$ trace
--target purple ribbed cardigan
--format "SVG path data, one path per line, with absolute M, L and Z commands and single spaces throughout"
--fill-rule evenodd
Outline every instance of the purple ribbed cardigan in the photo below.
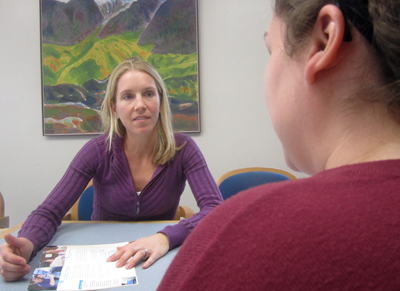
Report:
M 176 146 L 186 143 L 184 147 L 178 151 L 173 160 L 166 164 L 158 166 L 149 182 L 142 191 L 140 195 L 136 193 L 121 139 L 117 137 L 113 139 L 111 152 L 108 148 L 107 135 L 102 135 L 89 141 L 78 153 L 73 160 L 61 180 L 50 194 L 40 206 L 30 214 L 19 233 L 19 237 L 24 237 L 30 240 L 35 246 L 34 254 L 49 242 L 53 236 L 63 217 L 76 201 L 90 180 L 93 179 L 94 197 L 92 220 L 109 221 L 133 221 L 170 220 L 174 218 L 187 179 L 200 211 L 188 220 L 182 220 L 178 224 L 166 227 L 160 231 L 168 236 L 171 249 L 181 244 L 202 218 L 223 201 L 220 192 L 201 152 L 193 140 L 188 136 L 181 134 L 175 134 Z

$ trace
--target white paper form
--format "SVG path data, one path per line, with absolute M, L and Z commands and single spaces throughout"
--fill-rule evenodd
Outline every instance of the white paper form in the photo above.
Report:
M 58 284 L 57 290 L 92 290 L 110 288 L 127 285 L 138 284 L 135 268 L 129 269 L 129 270 L 123 267 L 119 268 L 115 267 L 116 262 L 106 262 L 107 258 L 117 251 L 117 247 L 126 245 L 129 242 L 123 242 L 123 243 L 100 245 L 91 245 L 67 246 L 64 263 Z

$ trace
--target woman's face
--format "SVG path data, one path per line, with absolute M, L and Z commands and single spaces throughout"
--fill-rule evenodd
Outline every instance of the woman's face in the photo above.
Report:
M 307 113 L 305 85 L 303 75 L 304 69 L 304 65 L 302 61 L 289 57 L 285 51 L 284 44 L 284 33 L 285 25 L 277 16 L 273 16 L 270 26 L 265 36 L 265 44 L 270 54 L 270 58 L 266 68 L 264 85 L 266 101 L 274 128 L 282 144 L 285 156 L 286 162 L 291 169 L 296 170 L 302 170 L 307 147 L 304 141 L 307 133 L 306 129 L 303 125 L 307 122 Z
M 113 111 L 116 117 L 120 119 L 122 123 L 125 127 L 128 134 L 135 136 L 143 136 L 148 135 L 154 132 L 159 117 L 160 99 L 155 80 L 147 73 L 137 70 L 129 70 L 121 75 L 118 81 L 116 88 L 115 104 L 111 103 Z

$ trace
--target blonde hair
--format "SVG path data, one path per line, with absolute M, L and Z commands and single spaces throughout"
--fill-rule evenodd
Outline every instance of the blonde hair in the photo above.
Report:
M 177 150 L 181 148 L 177 148 L 175 142 L 174 133 L 172 127 L 172 116 L 166 91 L 166 87 L 163 80 L 157 71 L 148 63 L 136 57 L 125 60 L 114 69 L 109 78 L 106 91 L 106 95 L 101 107 L 101 115 L 103 131 L 104 133 L 108 133 L 109 150 L 111 150 L 112 144 L 112 140 L 115 135 L 122 137 L 126 134 L 126 129 L 122 123 L 113 113 L 111 105 L 112 101 L 115 105 L 116 100 L 115 97 L 117 84 L 121 76 L 126 72 L 132 70 L 136 70 L 144 72 L 152 76 L 156 84 L 160 101 L 160 114 L 156 125 L 157 129 L 157 137 L 154 151 L 153 164 L 164 164 L 173 159 Z

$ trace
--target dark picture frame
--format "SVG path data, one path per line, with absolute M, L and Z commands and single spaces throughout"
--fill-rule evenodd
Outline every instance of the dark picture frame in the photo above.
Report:
M 102 133 L 100 114 L 100 109 L 105 93 L 108 78 L 112 70 L 123 60 L 134 56 L 139 57 L 153 65 L 166 83 L 173 119 L 173 130 L 183 132 L 200 132 L 200 108 L 198 50 L 198 17 L 197 0 L 40 0 L 42 93 L 43 136 L 60 135 L 82 135 Z

